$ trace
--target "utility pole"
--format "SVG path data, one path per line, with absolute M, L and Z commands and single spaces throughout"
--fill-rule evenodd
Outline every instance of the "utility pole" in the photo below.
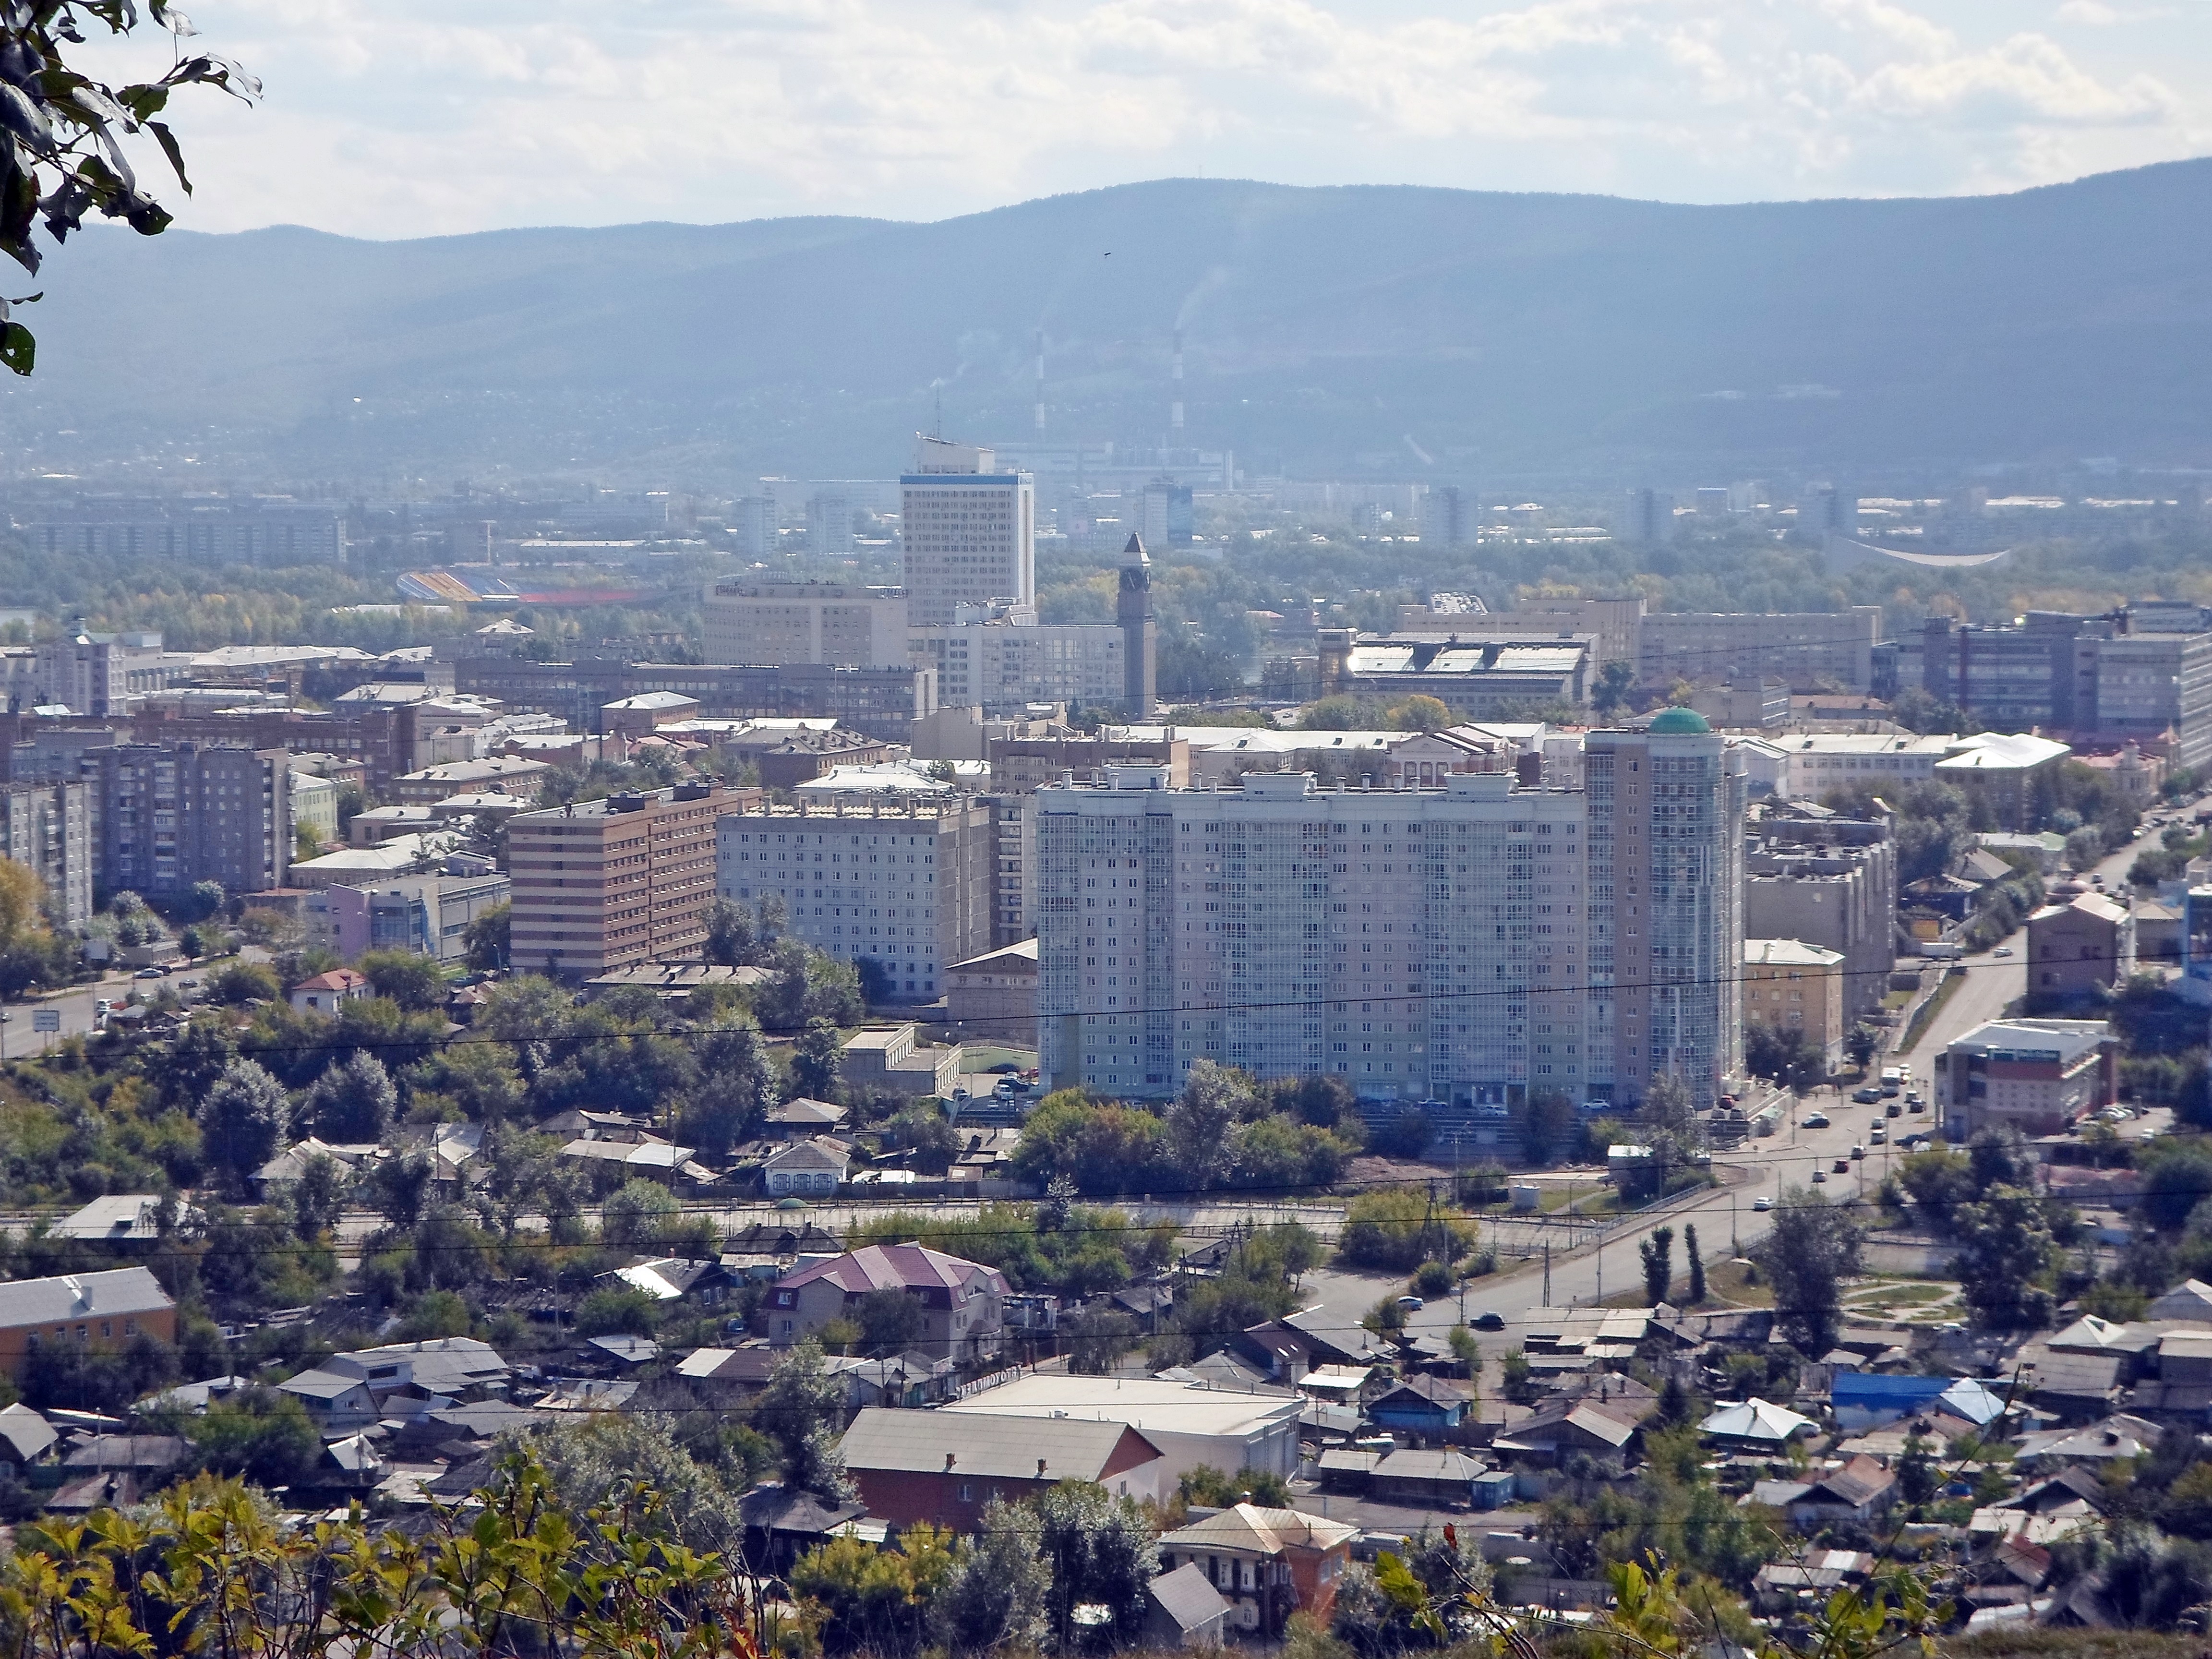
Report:
M 1551 1304 L 1551 1245 L 1548 1237 L 1544 1243 L 1544 1258 L 1541 1300 L 1541 1305 L 1548 1308 Z

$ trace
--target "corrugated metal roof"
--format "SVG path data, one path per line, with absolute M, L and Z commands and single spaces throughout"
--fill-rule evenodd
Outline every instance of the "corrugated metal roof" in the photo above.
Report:
M 868 1407 L 859 1413 L 840 1443 L 850 1468 L 923 1473 L 946 1473 L 948 1454 L 953 1458 L 951 1473 L 982 1478 L 1023 1479 L 1064 1479 L 1101 1480 L 1124 1436 L 1132 1436 L 1156 1457 L 1160 1454 L 1152 1442 L 1123 1424 L 1052 1417 L 1032 1418 Z
M 169 1310 L 174 1305 L 149 1270 L 143 1267 L 0 1283 L 0 1328 L 18 1328 L 81 1322 Z

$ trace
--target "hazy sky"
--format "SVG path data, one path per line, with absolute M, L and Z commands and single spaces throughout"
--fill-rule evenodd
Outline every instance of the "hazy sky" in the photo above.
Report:
M 936 219 L 1041 195 L 1176 174 L 1601 192 L 1690 202 L 2001 191 L 2212 151 L 2212 0 L 203 0 L 192 8 L 207 48 L 235 58 L 267 82 L 266 103 L 248 112 L 187 97 L 173 108 L 200 191 L 179 222 L 211 230 L 287 222 L 378 238 L 533 224 L 721 220 L 816 212 Z

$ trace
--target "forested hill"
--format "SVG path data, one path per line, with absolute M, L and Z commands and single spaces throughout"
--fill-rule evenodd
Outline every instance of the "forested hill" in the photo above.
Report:
M 1311 474 L 1366 468 L 1437 479 L 1557 467 L 1713 482 L 1763 469 L 2116 457 L 2132 463 L 2200 463 L 2212 442 L 2212 161 L 2192 161 L 2002 197 L 1686 207 L 1588 197 L 1171 179 L 1046 199 L 930 225 L 836 218 L 519 231 L 380 244 L 283 228 L 232 235 L 87 232 L 47 266 L 39 376 L 0 400 L 0 438 L 55 465 L 169 445 L 203 465 L 355 478 L 402 466 L 441 481 L 472 469 L 597 470 L 605 480 L 723 485 L 763 471 L 884 476 L 941 390 L 946 428 L 988 439 L 1029 434 L 1032 333 L 1045 331 L 1052 434 L 1149 446 L 1164 433 L 1171 331 L 1188 331 L 1187 441 Z

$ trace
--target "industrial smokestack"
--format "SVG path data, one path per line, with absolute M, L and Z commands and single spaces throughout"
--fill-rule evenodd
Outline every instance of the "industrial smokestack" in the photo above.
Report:
M 1173 386 L 1170 420 L 1171 433 L 1179 434 L 1183 430 L 1184 420 L 1182 393 L 1183 368 L 1183 339 L 1182 328 L 1175 329 L 1171 374 Z
M 1035 363 L 1035 397 L 1033 409 L 1034 428 L 1039 438 L 1044 434 L 1046 424 L 1044 394 L 1045 372 L 1043 337 L 1041 326 L 1035 332 L 1034 360 Z

